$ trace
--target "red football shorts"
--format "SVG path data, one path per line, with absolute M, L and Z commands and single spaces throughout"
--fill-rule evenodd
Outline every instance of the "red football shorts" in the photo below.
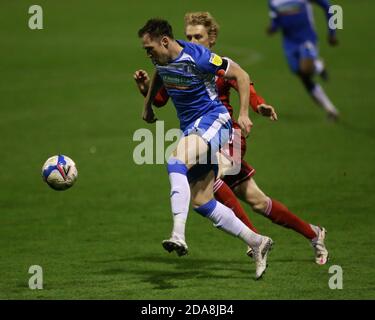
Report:
M 221 179 L 232 189 L 242 183 L 242 182 L 247 180 L 251 178 L 255 173 L 256 172 L 254 168 L 246 162 L 243 158 L 246 152 L 246 138 L 241 135 L 241 168 L 239 173 L 235 175 L 228 175 Z M 238 124 L 234 121 L 233 122 L 233 128 L 235 129 L 239 129 L 240 128 Z M 233 144 L 232 142 L 229 146 L 230 155 L 231 154 L 233 154 Z M 238 134 L 238 131 L 236 130 L 234 134 Z

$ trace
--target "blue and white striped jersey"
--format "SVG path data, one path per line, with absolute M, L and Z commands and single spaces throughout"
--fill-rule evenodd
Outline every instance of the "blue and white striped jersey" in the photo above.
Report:
M 203 46 L 179 40 L 176 41 L 184 48 L 178 57 L 167 65 L 156 65 L 157 71 L 163 82 L 165 87 L 175 106 L 180 123 L 181 130 L 183 130 L 202 116 L 209 113 L 227 113 L 228 111 L 218 98 L 215 80 L 215 76 L 219 70 L 226 70 L 228 65 L 228 61 L 213 53 L 208 49 Z

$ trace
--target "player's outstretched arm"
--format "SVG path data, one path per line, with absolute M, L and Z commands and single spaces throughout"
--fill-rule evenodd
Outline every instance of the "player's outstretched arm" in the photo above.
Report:
M 252 108 L 254 112 L 261 114 L 263 116 L 268 117 L 272 120 L 278 120 L 276 112 L 273 107 L 273 106 L 267 104 L 264 98 L 256 92 L 255 88 L 253 84 L 254 83 L 250 83 L 250 96 L 249 103 Z M 229 80 L 228 82 L 232 88 L 234 88 L 237 92 L 238 90 L 238 86 L 235 80 Z
M 262 115 L 263 116 L 270 118 L 270 120 L 274 121 L 277 120 L 277 115 L 273 107 L 273 106 L 267 104 L 264 98 L 257 94 L 257 93 L 253 84 L 254 83 L 251 83 L 250 88 L 250 104 L 254 111 Z
M 246 137 L 249 133 L 253 124 L 249 117 L 248 112 L 248 107 L 250 96 L 249 88 L 250 84 L 250 78 L 248 74 L 237 64 L 233 62 L 231 62 L 225 74 L 225 78 L 232 79 L 236 80 L 240 99 L 240 110 L 239 115 L 238 122 L 241 128 L 243 135 Z
M 162 86 L 162 81 L 160 77 L 156 71 L 150 83 L 150 86 L 147 95 L 145 99 L 143 112 L 142 117 L 147 123 L 152 123 L 156 121 L 155 115 L 152 107 L 152 103 L 157 93 Z
M 332 16 L 333 15 L 329 12 L 330 6 L 330 1 L 326 0 L 309 0 L 313 2 L 314 2 L 324 10 L 326 17 L 327 21 L 328 33 L 328 41 L 331 46 L 335 46 L 338 45 L 338 40 L 336 34 L 336 30 L 330 28 L 329 22 Z

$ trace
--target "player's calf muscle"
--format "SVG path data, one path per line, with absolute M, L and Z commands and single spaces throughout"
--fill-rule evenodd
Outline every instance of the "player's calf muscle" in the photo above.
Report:
M 195 208 L 199 207 L 205 204 L 212 199 L 214 198 L 213 193 L 214 175 L 213 171 L 210 171 L 204 178 L 199 180 L 195 182 L 190 185 L 191 189 L 191 198 L 192 206 Z
M 245 181 L 236 187 L 235 192 L 242 200 L 248 203 L 255 212 L 262 213 L 266 211 L 268 204 L 268 198 L 264 193 L 257 185 L 253 179 L 250 179 Z
M 251 204 L 252 209 L 256 212 L 259 213 L 264 214 L 266 211 L 268 205 L 268 201 L 266 197 L 261 197 L 263 198 L 259 198 Z

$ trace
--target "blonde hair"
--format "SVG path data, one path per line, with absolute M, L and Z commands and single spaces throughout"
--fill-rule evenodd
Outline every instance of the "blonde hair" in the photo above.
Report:
M 208 35 L 211 40 L 213 45 L 216 43 L 216 40 L 218 36 L 219 30 L 219 26 L 215 19 L 213 17 L 209 12 L 189 12 L 191 13 L 186 13 L 184 18 L 185 24 L 185 28 L 189 25 L 202 25 L 206 28 Z

